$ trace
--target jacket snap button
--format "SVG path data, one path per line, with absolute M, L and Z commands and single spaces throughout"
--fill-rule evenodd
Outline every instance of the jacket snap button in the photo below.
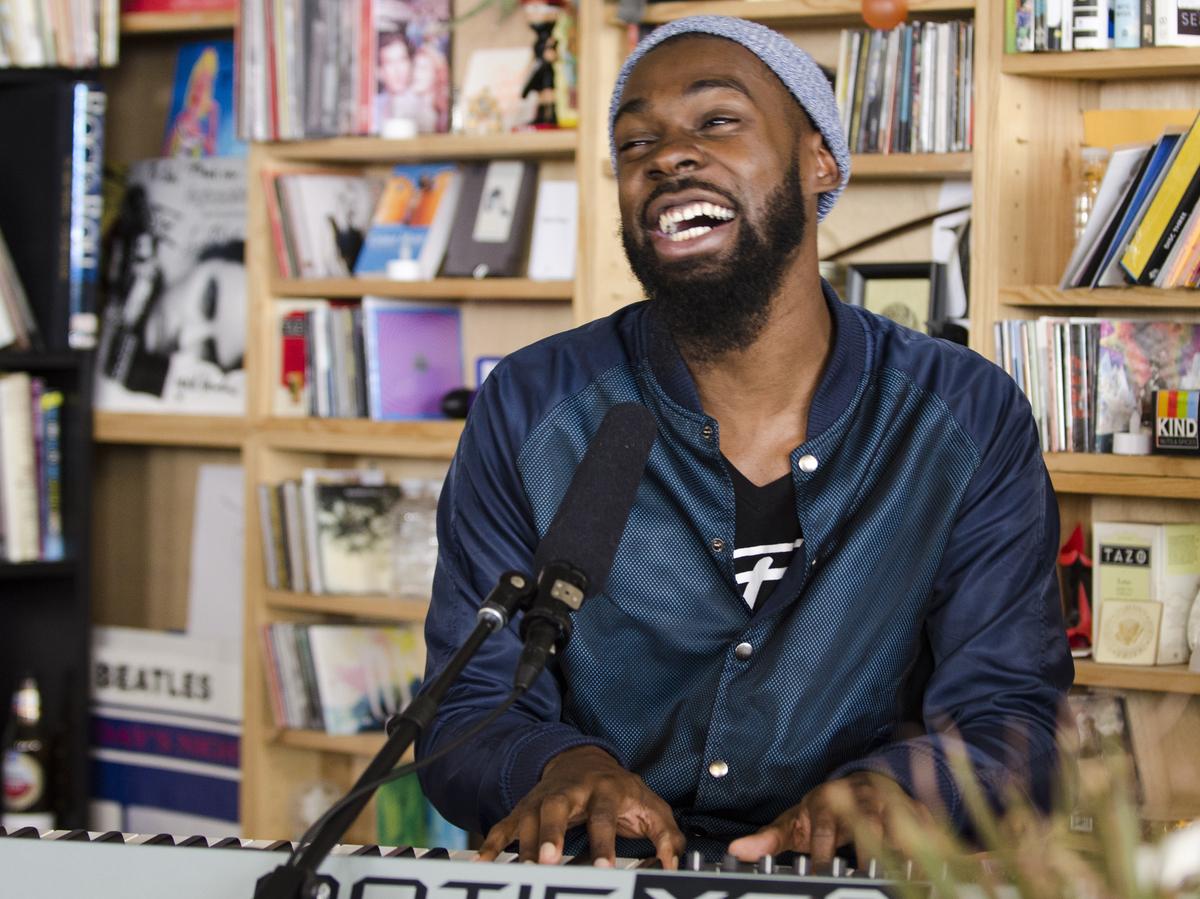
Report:
M 704 440 L 708 441 L 712 439 L 714 431 L 711 425 L 704 425 L 701 431 L 701 434 Z
M 743 661 L 749 659 L 753 653 L 753 647 L 751 643 L 747 642 L 740 642 L 735 648 L 735 654 L 738 659 Z
M 721 538 L 717 537 L 712 539 L 710 545 L 714 552 L 722 552 L 725 546 L 725 541 Z
M 714 760 L 709 766 L 709 772 L 712 777 L 719 779 L 727 775 L 729 771 L 729 766 L 724 760 Z
M 804 472 L 811 473 L 817 470 L 819 464 L 817 458 L 810 454 L 806 454 L 798 459 L 797 466 Z

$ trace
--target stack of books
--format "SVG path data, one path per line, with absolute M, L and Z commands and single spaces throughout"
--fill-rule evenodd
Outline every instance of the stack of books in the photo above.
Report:
M 0 28 L 0 68 L 57 67 L 79 69 L 116 65 L 118 61 L 119 0 L 6 0 L 0 12 L 4 27 Z
M 63 393 L 48 386 L 44 379 L 23 372 L 0 375 L 0 562 L 58 561 L 64 558 L 62 499 L 62 417 Z

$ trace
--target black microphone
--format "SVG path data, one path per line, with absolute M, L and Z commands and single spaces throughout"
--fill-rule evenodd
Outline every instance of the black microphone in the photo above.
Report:
M 657 432 L 656 421 L 646 408 L 633 402 L 614 406 L 606 414 L 580 462 L 553 519 L 534 556 L 534 569 L 538 574 L 537 598 L 521 622 L 521 634 L 525 643 L 513 680 L 518 690 L 528 689 L 543 669 L 556 643 L 564 644 L 571 634 L 570 612 L 577 611 L 587 597 L 605 586 Z

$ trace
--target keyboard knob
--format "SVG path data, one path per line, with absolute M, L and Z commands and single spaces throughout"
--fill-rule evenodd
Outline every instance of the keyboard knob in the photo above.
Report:
M 741 863 L 737 857 L 729 853 L 725 853 L 720 864 L 720 870 L 724 872 L 737 873 L 741 868 Z
M 831 860 L 830 871 L 831 877 L 841 877 L 846 876 L 846 866 L 845 861 L 841 858 L 836 856 Z
M 873 857 L 868 859 L 865 868 L 860 868 L 857 873 L 871 879 L 876 879 L 878 875 L 878 863 L 876 858 Z
M 687 871 L 699 872 L 704 870 L 704 859 L 702 853 L 698 850 L 689 850 L 686 854 L 685 866 Z
M 794 868 L 794 874 L 801 876 L 808 876 L 811 872 L 811 857 L 806 853 L 797 853 L 795 857 Z
M 774 874 L 776 866 L 774 855 L 765 855 L 759 859 L 755 866 L 755 870 L 761 874 Z

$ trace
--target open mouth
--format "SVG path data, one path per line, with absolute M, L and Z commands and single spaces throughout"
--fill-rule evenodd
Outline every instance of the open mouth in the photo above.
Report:
M 732 209 L 715 203 L 704 201 L 697 201 L 666 208 L 659 214 L 657 222 L 659 234 L 671 242 L 678 243 L 698 238 L 729 222 L 736 216 Z

